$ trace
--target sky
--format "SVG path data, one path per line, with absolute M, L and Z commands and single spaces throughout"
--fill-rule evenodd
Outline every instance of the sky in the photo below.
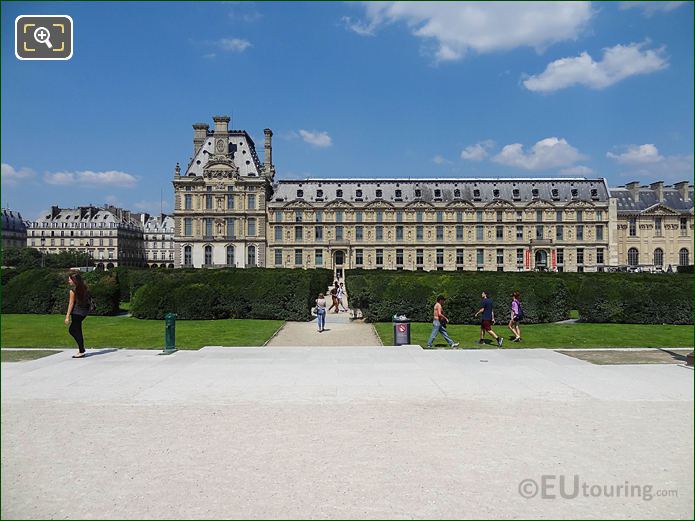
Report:
M 230 128 L 246 130 L 254 139 L 262 161 L 263 128 L 272 128 L 276 179 L 316 177 L 429 178 L 587 176 L 606 178 L 612 187 L 631 181 L 672 183 L 693 178 L 693 2 L 451 3 L 421 2 L 281 2 L 41 3 L 2 2 L 1 122 L 2 204 L 32 220 L 52 205 L 116 204 L 135 211 L 172 211 L 172 179 L 177 161 L 185 168 L 192 153 L 193 122 L 212 123 L 212 115 L 231 115 Z M 19 61 L 14 54 L 14 22 L 20 14 L 69 14 L 74 22 L 74 54 L 69 61 Z

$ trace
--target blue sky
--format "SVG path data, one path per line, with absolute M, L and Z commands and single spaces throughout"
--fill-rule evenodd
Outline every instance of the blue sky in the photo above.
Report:
M 430 177 L 590 175 L 606 177 L 613 186 L 632 180 L 676 182 L 693 176 L 693 3 L 642 3 L 500 4 L 488 3 L 204 3 L 2 3 L 2 202 L 31 219 L 53 204 L 68 206 L 114 202 L 134 210 L 159 211 L 160 192 L 164 194 L 165 211 L 171 210 L 171 180 L 176 162 L 186 165 L 192 152 L 192 122 L 210 122 L 213 114 L 232 115 L 232 128 L 243 128 L 253 136 L 262 157 L 263 128 L 273 128 L 277 177 Z M 75 48 L 72 60 L 56 62 L 21 62 L 14 57 L 14 20 L 18 14 L 70 14 L 75 23 Z

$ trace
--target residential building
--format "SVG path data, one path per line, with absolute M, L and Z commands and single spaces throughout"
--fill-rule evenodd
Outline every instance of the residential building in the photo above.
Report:
M 7 209 L 2 209 L 2 248 L 22 247 L 26 246 L 27 234 L 27 226 L 20 213 Z
M 148 267 L 174 268 L 174 219 L 172 215 L 162 214 L 158 216 L 149 216 L 144 225 L 144 242 L 146 262 Z

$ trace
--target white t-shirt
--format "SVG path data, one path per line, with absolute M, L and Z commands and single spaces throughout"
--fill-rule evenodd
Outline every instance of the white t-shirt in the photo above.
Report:
M 318 309 L 325 309 L 326 307 L 326 303 L 325 299 L 321 298 L 320 298 L 316 300 L 317 308 Z

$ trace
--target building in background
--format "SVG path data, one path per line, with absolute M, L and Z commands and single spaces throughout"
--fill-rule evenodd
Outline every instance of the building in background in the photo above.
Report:
M 214 130 L 204 123 L 193 124 L 193 155 L 183 174 L 177 163 L 174 180 L 174 262 L 176 267 L 234 267 L 266 266 L 266 201 L 270 196 L 275 172 L 272 163 L 272 131 L 265 128 L 264 163 L 259 161 L 253 140 L 245 130 L 229 130 L 230 117 L 226 116 L 214 116 Z
M 27 236 L 27 224 L 23 219 L 20 213 L 7 209 L 2 209 L 2 245 L 3 249 L 7 248 L 20 247 L 26 246 Z
M 104 207 L 86 206 L 74 208 L 61 208 L 54 205 L 50 211 L 40 215 L 36 221 L 28 223 L 26 245 L 47 253 L 59 253 L 63 251 L 74 250 L 90 254 L 97 269 L 108 269 L 119 266 L 145 266 L 145 255 L 143 235 L 143 226 L 148 214 L 133 214 L 127 210 L 108 205 Z
M 640 182 L 631 182 L 624 186 L 611 188 L 611 196 L 616 200 L 616 217 L 614 222 L 616 230 L 615 252 L 617 265 L 657 271 L 693 264 L 693 185 L 685 181 L 677 183 L 672 186 L 665 186 L 661 180 L 646 186 L 640 186 Z
M 324 179 L 279 181 L 268 204 L 268 265 L 280 267 L 326 267 L 341 272 L 345 269 L 524 271 L 530 270 L 577 271 L 603 271 L 608 264 L 610 197 L 604 179 L 567 178 L 501 179 L 352 179 L 348 180 Z
M 144 224 L 144 237 L 146 262 L 148 267 L 174 268 L 174 220 L 173 216 L 165 214 L 161 214 L 158 216 L 150 216 Z

